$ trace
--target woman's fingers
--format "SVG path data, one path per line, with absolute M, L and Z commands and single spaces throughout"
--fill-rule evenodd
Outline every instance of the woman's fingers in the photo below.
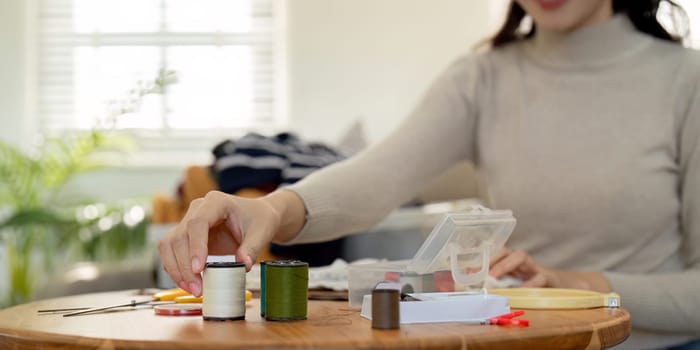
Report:
M 548 287 L 550 283 L 548 274 L 548 270 L 536 263 L 529 254 L 521 250 L 508 252 L 505 256 L 500 256 L 498 260 L 491 266 L 490 274 L 496 278 L 501 278 L 507 275 L 515 277 L 524 281 L 521 287 Z
M 201 295 L 201 277 L 199 273 L 203 270 L 208 253 L 208 244 L 210 229 L 227 218 L 229 207 L 227 195 L 220 192 L 215 193 L 211 192 L 202 199 L 198 199 L 193 201 L 183 219 L 175 228 L 162 239 L 159 245 L 159 250 L 163 259 L 164 268 L 175 282 L 182 288 L 195 295 Z
M 192 272 L 199 274 L 204 268 L 208 254 L 208 245 L 210 230 L 226 220 L 233 210 L 234 201 L 232 196 L 218 191 L 210 191 L 202 200 L 198 200 L 195 205 L 188 210 L 188 214 L 181 224 L 185 225 L 187 231 L 188 245 L 188 251 L 182 250 L 183 254 L 187 254 Z M 179 259 L 180 256 L 176 250 L 176 255 Z
M 251 268 L 260 251 L 272 240 L 273 236 L 280 233 L 282 212 L 294 217 L 291 224 L 287 226 L 287 236 L 283 236 L 281 240 L 288 239 L 290 234 L 297 234 L 304 222 L 304 205 L 296 195 L 283 191 L 278 196 L 270 195 L 267 201 L 260 199 L 244 199 L 213 190 L 203 198 L 193 201 L 183 219 L 176 227 L 161 240 L 159 247 L 163 260 L 164 268 L 178 285 L 196 295 L 201 294 L 201 272 L 204 268 L 208 254 L 236 254 L 237 260 L 245 263 L 247 271 Z
M 492 277 L 499 278 L 508 275 L 519 269 L 522 269 L 521 265 L 531 262 L 529 256 L 523 251 L 514 251 L 506 255 L 494 264 L 492 264 L 489 272 Z
M 519 287 L 527 288 L 531 288 L 548 287 L 548 279 L 545 273 L 541 272 L 534 275 L 529 279 L 524 280 L 523 284 Z
M 510 249 L 506 247 L 502 247 L 499 251 L 490 261 L 490 265 L 492 266 L 496 264 L 500 261 L 505 257 L 511 253 Z
M 163 268 L 169 275 L 176 284 L 184 289 L 188 289 L 181 272 L 174 249 L 175 242 L 178 240 L 182 241 L 186 234 L 186 232 L 183 227 L 183 222 L 191 215 L 195 208 L 201 200 L 192 201 L 188 210 L 185 215 L 185 219 L 177 225 L 165 236 L 160 241 L 158 247 Z
M 177 266 L 177 261 L 173 252 L 172 247 L 168 241 L 163 238 L 159 243 L 158 247 L 161 260 L 164 269 L 175 283 L 178 285 L 183 281 L 182 277 Z
M 171 246 L 174 253 L 178 269 L 182 279 L 186 285 L 185 289 L 191 292 L 194 292 L 191 287 L 195 282 L 195 277 L 192 272 L 187 236 L 182 234 L 175 237 L 171 241 Z
M 259 253 L 264 247 L 268 245 L 272 238 L 266 235 L 275 232 L 269 227 L 275 227 L 279 226 L 279 219 L 272 215 L 261 215 L 261 220 L 251 226 L 247 234 L 242 241 L 240 246 L 236 254 L 238 260 L 245 263 L 247 272 L 251 269 Z

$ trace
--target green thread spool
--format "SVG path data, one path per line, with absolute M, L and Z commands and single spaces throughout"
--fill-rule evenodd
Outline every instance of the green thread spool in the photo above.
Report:
M 277 321 L 305 320 L 307 316 L 308 286 L 308 263 L 297 261 L 273 261 L 266 263 L 265 270 L 265 320 Z
M 266 272 L 265 274 L 266 266 L 267 261 L 264 261 L 260 262 L 260 313 L 261 317 L 265 318 L 266 300 Z

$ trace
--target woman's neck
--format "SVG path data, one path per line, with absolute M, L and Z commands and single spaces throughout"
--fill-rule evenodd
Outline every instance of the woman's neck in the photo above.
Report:
M 616 59 L 642 44 L 650 41 L 651 37 L 638 31 L 625 15 L 617 15 L 606 21 L 596 24 L 581 27 L 574 31 L 568 32 L 556 31 L 538 28 L 534 36 L 525 42 L 526 51 L 538 60 L 558 66 L 576 66 L 596 64 Z

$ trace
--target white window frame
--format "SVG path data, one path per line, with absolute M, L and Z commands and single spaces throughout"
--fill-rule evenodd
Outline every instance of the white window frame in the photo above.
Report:
M 194 164 L 207 164 L 211 162 L 211 150 L 215 144 L 226 139 L 238 137 L 247 132 L 272 133 L 288 130 L 287 53 L 287 9 L 286 0 L 271 0 L 273 8 L 274 26 L 272 34 L 274 82 L 272 111 L 275 122 L 234 128 L 198 129 L 158 129 L 154 130 L 134 129 L 126 131 L 135 144 L 135 151 L 125 154 L 104 154 L 108 162 L 118 167 L 131 168 L 178 168 Z M 42 126 L 42 118 L 37 108 L 39 101 L 39 41 L 38 0 L 24 0 L 26 5 L 27 22 L 25 35 L 28 39 L 27 52 L 27 67 L 26 74 L 28 83 L 26 87 L 27 97 L 25 109 L 29 117 L 25 124 L 30 130 L 35 130 L 40 137 L 56 134 L 57 130 L 48 130 Z M 124 130 L 118 131 L 123 134 Z
M 680 6 L 684 8 L 688 16 L 688 23 L 690 32 L 687 42 L 684 43 L 689 47 L 697 49 L 700 49 L 700 2 L 696 0 L 677 0 L 677 2 Z

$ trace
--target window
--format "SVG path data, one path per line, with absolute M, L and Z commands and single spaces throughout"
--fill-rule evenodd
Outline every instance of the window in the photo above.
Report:
M 678 0 L 677 3 L 682 6 L 686 13 L 688 17 L 689 31 L 689 35 L 688 39 L 686 43 L 689 47 L 700 49 L 700 3 L 696 0 Z
M 129 129 L 159 136 L 225 130 L 279 125 L 282 121 L 278 108 L 276 63 L 278 42 L 275 30 L 281 4 L 271 0 L 37 0 L 38 26 L 38 114 L 44 131 L 94 128 Z

